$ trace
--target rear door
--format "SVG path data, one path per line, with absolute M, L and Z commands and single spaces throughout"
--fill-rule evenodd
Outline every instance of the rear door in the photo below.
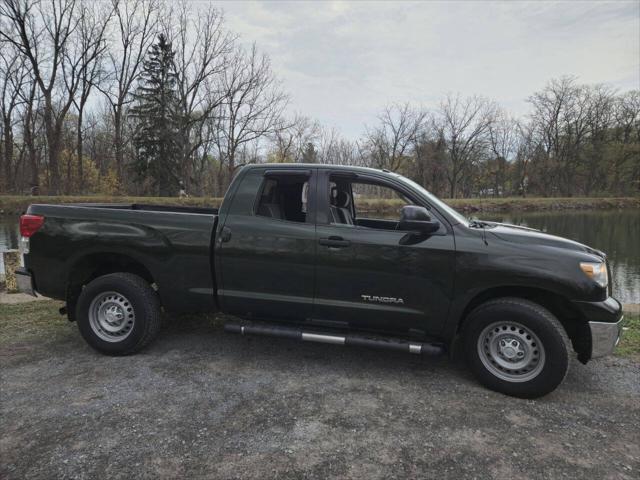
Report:
M 417 336 L 438 333 L 446 317 L 453 288 L 455 251 L 453 233 L 444 218 L 439 231 L 427 237 L 414 237 L 411 233 L 398 230 L 399 210 L 405 204 L 421 204 L 407 190 L 383 177 L 360 175 L 356 176 L 335 172 L 319 170 L 317 228 L 318 248 L 316 276 L 316 294 L 313 322 L 358 329 Z
M 235 192 L 227 215 L 216 239 L 216 267 L 219 272 L 218 296 L 225 312 L 243 316 L 264 319 L 299 321 L 311 317 L 313 302 L 314 276 L 316 246 L 315 223 L 315 173 L 313 169 L 252 168 L 244 176 Z

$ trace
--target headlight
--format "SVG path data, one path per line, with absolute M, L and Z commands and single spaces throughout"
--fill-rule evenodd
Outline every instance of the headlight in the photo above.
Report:
M 582 270 L 586 275 L 597 283 L 601 288 L 606 288 L 608 284 L 608 276 L 605 262 L 581 262 L 580 266 Z

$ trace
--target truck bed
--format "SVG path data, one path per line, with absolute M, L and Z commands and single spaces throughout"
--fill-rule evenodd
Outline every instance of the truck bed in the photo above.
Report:
M 44 226 L 31 238 L 31 250 L 26 268 L 38 272 L 55 272 L 55 274 L 41 275 L 35 277 L 37 291 L 46 296 L 65 300 L 68 293 L 66 289 L 78 279 L 104 272 L 92 272 L 93 264 L 103 264 L 106 256 L 113 268 L 141 268 L 141 274 L 157 287 L 164 309 L 182 311 L 211 311 L 215 309 L 215 279 L 211 254 L 218 210 L 214 208 L 132 204 L 68 204 L 62 205 L 32 204 L 26 213 L 45 216 Z

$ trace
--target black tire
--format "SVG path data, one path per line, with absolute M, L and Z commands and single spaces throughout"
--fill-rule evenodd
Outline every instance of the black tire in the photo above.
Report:
M 571 344 L 563 327 L 556 317 L 539 304 L 524 299 L 505 297 L 484 303 L 471 312 L 465 321 L 463 332 L 464 347 L 468 364 L 480 382 L 490 389 L 509 395 L 524 398 L 535 398 L 543 396 L 553 391 L 562 383 L 568 372 Z M 529 360 L 523 369 L 519 370 L 518 357 L 522 353 L 523 361 Z M 511 364 L 517 368 L 510 369 Z M 513 344 L 517 348 L 510 348 Z
M 161 326 L 160 304 L 157 294 L 145 280 L 136 275 L 128 273 L 113 273 L 96 278 L 83 288 L 77 302 L 76 309 L 76 321 L 81 334 L 88 344 L 97 351 L 110 355 L 127 355 L 135 353 L 147 346 L 157 335 Z M 116 311 L 115 315 L 120 315 L 121 321 L 116 320 L 116 328 L 120 328 L 116 335 L 100 327 L 107 321 L 104 315 L 99 315 L 100 305 L 107 307 L 115 305 Z M 101 324 L 97 318 L 104 318 Z M 128 319 L 130 325 L 125 324 Z

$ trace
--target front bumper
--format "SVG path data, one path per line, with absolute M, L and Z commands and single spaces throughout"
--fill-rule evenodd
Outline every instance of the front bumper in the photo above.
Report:
M 36 296 L 33 279 L 32 275 L 25 268 L 19 268 L 15 270 L 16 281 L 19 292 L 31 295 L 35 297 Z
M 619 343 L 622 331 L 622 326 L 624 317 L 621 317 L 619 321 L 615 323 L 595 322 L 589 322 L 589 326 L 591 334 L 591 359 L 610 355 L 618 344 Z
M 617 300 L 609 296 L 606 300 L 598 302 L 589 302 L 577 301 L 573 302 L 580 312 L 583 319 L 589 324 L 590 348 L 589 350 L 586 343 L 583 353 L 583 361 L 604 356 L 611 354 L 616 346 L 619 342 L 623 324 L 622 305 Z

